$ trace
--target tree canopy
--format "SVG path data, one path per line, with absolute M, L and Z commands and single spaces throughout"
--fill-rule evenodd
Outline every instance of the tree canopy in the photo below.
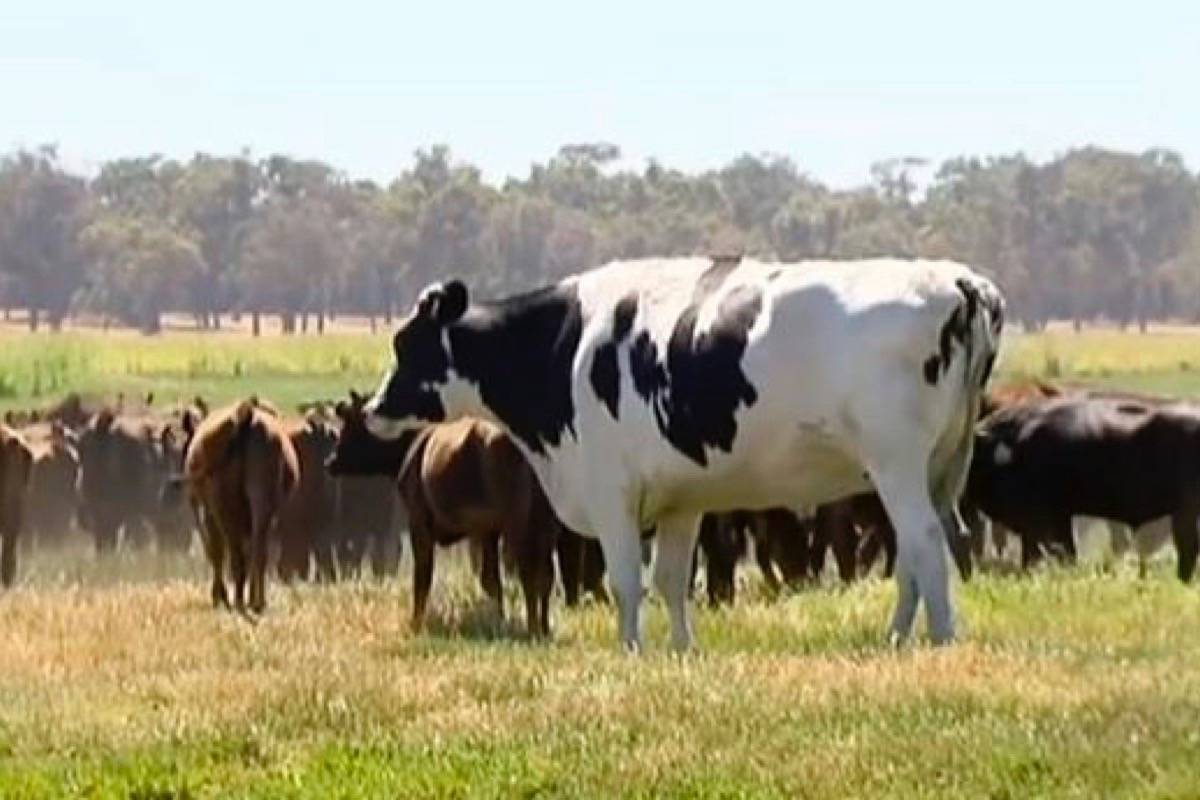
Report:
M 1159 319 L 1200 320 L 1200 180 L 1175 153 L 1160 148 L 1133 154 L 1086 146 L 1039 164 L 1020 154 L 953 158 L 935 167 L 918 158 L 896 157 L 871 165 L 868 185 L 838 190 L 815 180 L 786 154 L 744 154 L 719 169 L 689 174 L 652 159 L 641 169 L 626 168 L 614 143 L 570 143 L 521 178 L 494 187 L 442 145 L 416 151 L 408 167 L 388 184 L 351 180 L 333 165 L 279 155 L 262 158 L 200 154 L 181 162 L 154 154 L 106 162 L 91 179 L 67 171 L 53 147 L 16 151 L 0 159 L 0 287 L 6 307 L 28 307 L 30 324 L 58 326 L 69 313 L 85 310 L 153 333 L 165 312 L 190 312 L 201 327 L 218 326 L 223 313 L 279 315 L 285 331 L 306 330 L 311 315 L 319 331 L 329 314 L 352 313 L 387 319 L 409 304 L 426 283 L 452 275 L 466 279 L 484 296 L 532 287 L 613 258 L 737 252 L 787 260 L 895 255 L 954 258 L 991 274 L 1005 290 L 1014 316 L 1034 329 L 1055 318 L 1145 325 Z

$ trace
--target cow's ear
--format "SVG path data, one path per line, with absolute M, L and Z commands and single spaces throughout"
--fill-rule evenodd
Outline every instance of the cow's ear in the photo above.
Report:
M 191 409 L 185 409 L 182 419 L 182 427 L 187 438 L 190 438 L 194 436 L 197 424 L 197 414 Z
M 366 402 L 366 397 L 353 389 L 348 390 L 351 403 L 356 408 L 364 406 Z
M 417 303 L 416 314 L 442 326 L 448 325 L 458 320 L 465 313 L 468 302 L 468 294 L 465 286 L 460 280 L 452 280 L 447 283 L 431 285 L 423 291 Z
M 458 279 L 450 281 L 443 286 L 441 296 L 437 305 L 437 321 L 443 326 L 451 324 L 459 320 L 464 314 L 467 308 L 469 300 L 467 287 Z

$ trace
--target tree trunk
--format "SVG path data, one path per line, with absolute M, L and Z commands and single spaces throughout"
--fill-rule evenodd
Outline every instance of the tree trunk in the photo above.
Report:
M 36 304 L 29 307 L 29 317 L 28 324 L 31 332 L 36 332 L 39 330 L 40 318 L 40 310 Z
M 376 316 L 374 313 L 370 313 L 368 317 L 369 325 L 371 333 L 375 334 L 377 329 Z
M 259 337 L 261 333 L 261 317 L 259 312 L 256 310 L 251 313 L 251 321 L 252 335 L 255 337 Z
M 307 310 L 300 312 L 300 332 L 307 335 L 309 322 L 309 314 Z
M 322 335 L 325 333 L 326 321 L 326 311 L 322 308 L 317 310 L 316 315 L 316 326 L 318 335 Z

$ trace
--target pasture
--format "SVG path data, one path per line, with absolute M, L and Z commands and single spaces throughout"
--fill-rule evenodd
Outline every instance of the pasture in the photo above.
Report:
M 594 605 L 570 612 L 555 598 L 553 642 L 532 644 L 519 634 L 520 606 L 515 581 L 508 581 L 509 625 L 492 620 L 462 559 L 440 557 L 429 630 L 419 636 L 408 629 L 412 564 L 406 551 L 399 581 L 268 588 L 270 609 L 258 622 L 210 609 L 203 560 L 124 552 L 101 561 L 83 549 L 35 553 L 23 562 L 20 586 L 0 597 L 0 797 L 480 797 L 545 796 L 864 797 L 1192 797 L 1200 784 L 1200 636 L 1200 590 L 1176 582 L 1170 552 L 1142 579 L 1132 564 L 1095 555 L 1075 570 L 1044 568 L 1029 578 L 990 573 L 956 586 L 963 641 L 945 649 L 885 647 L 883 632 L 895 592 L 892 584 L 874 578 L 845 589 L 833 583 L 775 599 L 764 596 L 755 568 L 745 565 L 737 608 L 715 611 L 696 606 L 700 654 L 681 658 L 666 654 L 666 612 L 654 596 L 647 611 L 647 655 L 633 660 L 617 652 L 612 610 Z M 348 334 L 255 340 L 240 334 L 173 334 L 160 338 L 78 331 L 57 335 L 0 334 L 0 400 L 6 408 L 48 404 L 67 392 L 229 399 L 253 391 L 287 405 L 373 386 L 389 356 L 385 335 Z M 1003 355 L 1002 373 L 1192 395 L 1200 393 L 1200 335 L 1183 329 L 1140 335 L 1101 331 L 1014 336 Z

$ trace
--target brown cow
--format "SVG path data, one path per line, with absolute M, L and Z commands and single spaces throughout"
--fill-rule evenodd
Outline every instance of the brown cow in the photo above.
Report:
M 269 536 L 274 532 L 280 512 L 301 479 L 298 456 L 275 409 L 253 397 L 213 413 L 197 423 L 192 414 L 185 415 L 184 426 L 188 436 L 183 473 L 192 506 L 196 510 L 213 576 L 211 595 L 214 606 L 229 606 L 224 580 L 224 565 L 227 554 L 234 586 L 234 606 L 240 610 L 244 607 L 244 586 L 249 578 L 249 610 L 261 613 L 266 607 L 265 586 Z
M 78 450 L 80 459 L 79 490 L 79 520 L 83 529 L 92 534 L 97 552 L 103 553 L 115 549 L 121 531 L 129 542 L 139 543 L 145 540 L 151 529 L 149 514 L 159 490 L 154 461 L 152 428 L 143 417 L 122 414 L 107 408 L 93 415 L 78 435 Z
M 21 429 L 33 456 L 25 520 L 28 534 L 26 538 L 35 540 L 38 548 L 63 544 L 70 531 L 77 511 L 76 488 L 79 471 L 79 460 L 74 433 L 58 422 L 35 422 Z
M 337 507 L 334 534 L 339 572 L 342 577 L 353 578 L 360 574 L 364 559 L 369 561 L 373 575 L 378 579 L 397 574 L 401 553 L 400 531 L 407 519 L 392 476 L 365 476 L 345 476 L 337 479 Z
M 560 524 L 557 539 L 556 555 L 558 560 L 560 577 L 564 592 L 565 602 L 568 608 L 577 606 L 584 594 L 590 594 L 598 602 L 607 604 L 610 600 L 604 581 L 605 567 L 602 548 L 597 540 L 586 537 Z
M 552 551 L 557 524 L 534 474 L 511 440 L 496 427 L 482 421 L 466 419 L 452 424 L 428 427 L 393 442 L 377 439 L 366 429 L 362 398 L 352 392 L 350 403 L 339 403 L 337 410 L 344 424 L 329 469 L 335 475 L 396 475 L 409 514 L 411 543 L 414 557 L 414 589 L 413 626 L 422 627 L 433 574 L 435 545 L 447 546 L 467 538 L 484 543 L 481 580 L 484 590 L 502 612 L 499 546 L 501 539 L 517 564 L 525 600 L 527 626 L 532 635 L 549 635 L 549 598 L 553 581 Z
M 334 560 L 334 531 L 337 488 L 335 480 L 325 471 L 324 464 L 332 453 L 338 434 L 336 427 L 318 410 L 309 410 L 303 420 L 290 422 L 287 426 L 287 432 L 299 459 L 300 483 L 281 511 L 279 525 L 280 552 L 277 568 L 280 580 L 309 579 L 311 565 L 315 563 L 317 579 L 326 582 L 336 579 Z
M 786 508 L 773 508 L 761 511 L 738 511 L 704 515 L 701 520 L 697 553 L 704 554 L 706 570 L 706 590 L 712 606 L 733 602 L 735 594 L 735 566 L 747 554 L 750 538 L 754 543 L 755 557 L 770 592 L 777 593 L 786 585 L 796 587 L 809 575 L 811 557 L 812 523 Z M 693 557 L 693 575 L 699 561 Z
M 22 436 L 8 425 L 0 424 L 0 583 L 5 587 L 10 587 L 16 578 L 18 540 L 20 536 L 25 502 L 33 460 L 32 452 Z

